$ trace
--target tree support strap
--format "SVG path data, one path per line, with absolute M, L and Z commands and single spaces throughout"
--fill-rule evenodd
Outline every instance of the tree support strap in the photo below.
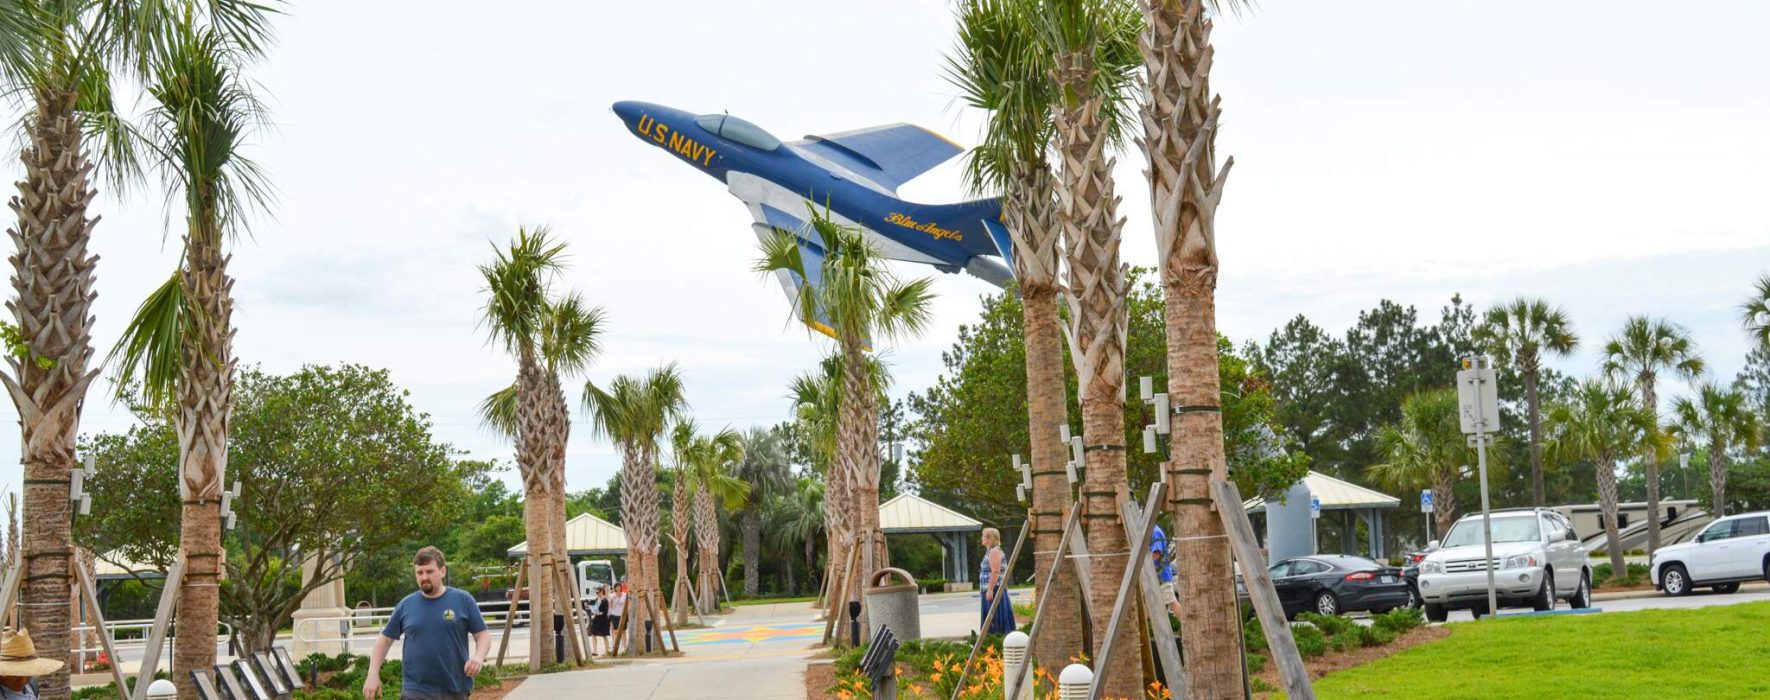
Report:
M 1048 476 L 1050 475 L 1067 476 L 1067 470 L 1061 469 L 1052 469 L 1048 470 L 1034 470 L 1030 472 L 1035 477 L 1040 476 Z
M 1127 449 L 1125 445 L 1119 444 L 1097 444 L 1095 445 L 1089 445 L 1084 447 L 1084 452 L 1095 451 L 1124 451 Z
M 193 506 L 202 506 L 212 504 L 220 505 L 220 499 L 187 499 L 180 502 L 184 505 Z
M 41 557 L 57 556 L 64 557 L 70 557 L 74 554 L 70 551 L 39 551 L 22 555 L 24 559 L 29 560 L 35 559 Z
M 1173 406 L 1170 410 L 1173 415 L 1182 415 L 1190 413 L 1221 413 L 1221 407 L 1214 405 L 1181 405 L 1179 406 Z
M 38 580 L 59 579 L 64 580 L 73 578 L 71 574 L 63 572 L 58 573 L 47 573 L 27 576 L 22 580 L 27 583 Z
M 71 485 L 71 480 L 67 479 L 26 479 L 22 482 L 24 486 L 40 485 Z
M 1207 476 L 1212 473 L 1212 469 L 1207 468 L 1175 468 L 1167 470 L 1172 474 L 1189 475 L 1202 475 Z
M 1168 501 L 1170 504 L 1193 505 L 1214 505 L 1214 500 L 1210 498 L 1175 498 Z

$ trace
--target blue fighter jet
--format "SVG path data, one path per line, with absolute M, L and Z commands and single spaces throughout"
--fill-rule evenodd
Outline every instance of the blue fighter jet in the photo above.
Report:
M 918 126 L 899 123 L 784 142 L 748 121 L 725 114 L 696 114 L 646 102 L 624 101 L 613 104 L 613 110 L 636 137 L 666 151 L 723 183 L 750 210 L 753 232 L 762 240 L 778 230 L 796 234 L 808 269 L 815 269 L 825 253 L 807 223 L 807 201 L 828 209 L 835 222 L 864 230 L 875 247 L 889 259 L 928 264 L 948 274 L 963 271 L 1003 288 L 1012 280 L 1009 237 L 1000 220 L 1000 200 L 984 199 L 945 205 L 916 204 L 899 198 L 898 186 L 959 154 L 963 149 L 946 138 Z M 782 289 L 792 298 L 802 281 L 781 272 Z

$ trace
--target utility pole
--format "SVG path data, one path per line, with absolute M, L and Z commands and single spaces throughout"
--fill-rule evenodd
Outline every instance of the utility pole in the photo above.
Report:
M 1469 355 L 1462 358 L 1461 369 L 1457 374 L 1457 389 L 1460 408 L 1459 421 L 1462 432 L 1469 435 L 1469 443 L 1477 449 L 1482 515 L 1482 528 L 1487 577 L 1487 614 L 1498 614 L 1495 581 L 1495 564 L 1492 550 L 1491 513 L 1487 465 L 1485 449 L 1490 439 L 1488 434 L 1500 428 L 1495 371 L 1491 359 L 1485 355 Z

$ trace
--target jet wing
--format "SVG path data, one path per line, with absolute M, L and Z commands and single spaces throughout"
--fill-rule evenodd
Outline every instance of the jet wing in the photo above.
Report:
M 963 149 L 944 137 L 913 124 L 899 123 L 825 135 L 812 135 L 788 145 L 804 152 L 809 152 L 835 164 L 895 195 L 896 189 L 904 183 L 961 153 Z
M 809 231 L 800 230 L 808 225 L 803 219 L 766 204 L 746 202 L 757 216 L 751 227 L 760 242 L 767 242 L 779 232 L 792 233 L 798 245 L 803 268 L 811 279 L 807 280 L 795 273 L 783 270 L 774 273 L 789 303 L 793 316 L 814 330 L 832 338 L 836 337 L 832 328 L 822 316 L 810 319 L 800 318 L 800 303 L 804 287 L 808 282 L 815 288 L 821 281 L 820 276 L 825 255 L 822 247 L 805 238 Z

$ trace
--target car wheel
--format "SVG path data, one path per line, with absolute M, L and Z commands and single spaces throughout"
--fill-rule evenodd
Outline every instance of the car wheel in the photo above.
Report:
M 1447 619 L 1448 611 L 1441 605 L 1429 603 L 1425 603 L 1423 607 L 1426 619 L 1430 622 L 1436 622 L 1441 623 Z
M 1421 607 L 1423 603 L 1416 589 L 1409 585 L 1408 592 L 1408 599 L 1405 607 L 1412 608 L 1417 608 Z
M 1332 616 L 1337 615 L 1339 611 L 1337 597 L 1330 591 L 1322 591 L 1317 596 L 1315 602 L 1315 607 L 1317 612 L 1323 615 Z
M 1570 600 L 1570 607 L 1577 609 L 1589 608 L 1591 605 L 1591 599 L 1590 576 L 1588 572 L 1582 571 L 1579 586 L 1574 595 Z
M 1663 588 L 1668 596 L 1683 596 L 1689 594 L 1691 587 L 1687 571 L 1681 564 L 1671 564 L 1665 568 L 1661 576 Z
M 1552 574 L 1545 574 L 1544 579 L 1538 592 L 1532 599 L 1532 607 L 1535 612 L 1548 611 L 1553 610 L 1555 602 L 1553 587 L 1554 583 Z
M 1736 582 L 1730 583 L 1720 584 L 1713 586 L 1714 592 L 1721 594 L 1729 594 L 1737 592 L 1740 587 L 1740 583 Z

